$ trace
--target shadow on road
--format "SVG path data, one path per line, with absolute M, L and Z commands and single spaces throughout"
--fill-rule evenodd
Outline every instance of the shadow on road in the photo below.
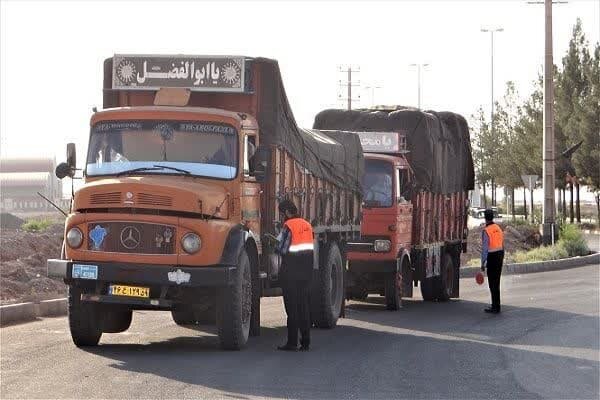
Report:
M 502 314 L 494 315 L 482 313 L 489 304 L 474 301 L 462 300 L 451 300 L 447 302 L 426 302 L 415 299 L 403 299 L 403 308 L 396 312 L 384 310 L 384 298 L 371 296 L 364 302 L 350 302 L 347 308 L 347 317 L 355 320 L 398 328 L 468 338 L 478 338 L 494 343 L 505 343 L 544 346 L 554 346 L 580 348 L 600 351 L 600 317 L 541 308 L 503 305 Z M 558 336 L 539 336 L 532 341 L 529 333 L 545 326 L 549 326 L 555 324 L 569 326 L 579 330 L 583 327 L 593 328 L 593 337 L 583 345 L 579 335 L 570 333 Z M 521 339 L 527 335 L 527 339 Z
M 598 323 L 598 318 L 527 307 L 506 307 L 504 314 L 497 316 L 484 315 L 481 311 L 484 304 L 470 301 L 453 301 L 446 303 L 430 303 L 408 300 L 400 312 L 384 311 L 378 304 L 379 299 L 366 303 L 350 303 L 347 316 L 335 330 L 314 330 L 311 353 L 288 353 L 275 351 L 275 347 L 285 338 L 285 327 L 262 328 L 261 337 L 251 338 L 248 348 L 240 352 L 219 351 L 217 336 L 207 336 L 190 329 L 188 337 L 176 337 L 166 341 L 143 344 L 104 344 L 86 351 L 113 361 L 110 366 L 119 370 L 148 374 L 191 385 L 204 394 L 205 388 L 226 392 L 226 397 L 262 396 L 307 398 L 533 398 L 540 394 L 555 398 L 596 398 L 599 391 L 599 363 L 579 354 L 535 347 L 544 346 L 573 347 L 598 350 L 598 338 L 589 338 L 583 343 L 569 342 L 568 338 L 536 338 L 533 344 L 525 333 L 534 331 L 538 325 L 566 321 L 565 329 L 570 329 L 569 320 L 579 326 Z M 533 347 L 525 349 L 514 346 L 521 343 Z

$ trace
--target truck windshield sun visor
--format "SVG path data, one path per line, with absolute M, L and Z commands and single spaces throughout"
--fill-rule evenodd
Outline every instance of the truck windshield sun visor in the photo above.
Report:
M 170 174 L 177 173 L 221 179 L 233 179 L 237 175 L 238 165 L 238 133 L 234 127 L 223 123 L 194 121 L 150 120 L 123 120 L 119 121 L 102 121 L 93 126 L 90 135 L 90 143 L 85 171 L 88 176 L 109 175 L 125 175 L 135 173 Z

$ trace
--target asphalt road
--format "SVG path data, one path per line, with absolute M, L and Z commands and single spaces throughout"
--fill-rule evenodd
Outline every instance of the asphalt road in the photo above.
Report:
M 343 399 L 388 398 L 598 398 L 600 368 L 599 277 L 598 265 L 569 270 L 503 277 L 504 312 L 497 316 L 482 313 L 489 296 L 486 287 L 476 285 L 472 279 L 462 280 L 462 300 L 445 303 L 425 303 L 419 298 L 405 301 L 405 307 L 399 312 L 384 311 L 377 296 L 366 303 L 350 303 L 347 315 L 335 330 L 314 330 L 312 351 L 308 353 L 287 353 L 275 351 L 275 346 L 283 342 L 285 334 L 283 309 L 281 298 L 263 299 L 262 336 L 252 339 L 248 349 L 241 352 L 220 352 L 215 335 L 176 326 L 166 312 L 136 312 L 131 329 L 124 334 L 104 334 L 99 347 L 85 350 L 76 348 L 70 340 L 66 318 L 52 318 L 0 329 L 1 348 L 1 398 L 215 398 L 242 399 L 258 397 L 277 398 L 338 398 Z

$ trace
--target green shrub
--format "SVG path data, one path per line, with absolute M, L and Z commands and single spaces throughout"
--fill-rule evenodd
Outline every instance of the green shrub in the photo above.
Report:
M 555 246 L 544 246 L 530 250 L 526 252 L 516 252 L 513 256 L 515 262 L 518 263 L 534 262 L 539 261 L 546 261 L 560 259 L 569 257 L 569 253 L 562 242 L 557 242 Z
M 42 220 L 30 220 L 25 223 L 22 225 L 22 229 L 28 232 L 37 232 L 44 231 L 54 223 L 50 220 L 48 219 L 44 219 Z
M 568 253 L 569 257 L 588 255 L 590 251 L 582 233 L 580 229 L 575 225 L 566 224 L 561 227 L 560 232 L 560 241 Z

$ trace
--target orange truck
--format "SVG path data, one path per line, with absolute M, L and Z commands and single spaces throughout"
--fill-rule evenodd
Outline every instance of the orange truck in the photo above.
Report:
M 413 286 L 420 285 L 423 299 L 443 301 L 459 296 L 460 252 L 466 250 L 468 208 L 468 190 L 473 190 L 473 164 L 467 123 L 460 115 L 447 112 L 437 113 L 399 107 L 389 107 L 376 110 L 324 110 L 316 116 L 314 126 L 318 129 L 337 129 L 355 133 L 360 136 L 365 158 L 365 174 L 363 178 L 363 202 L 362 235 L 360 240 L 348 243 L 347 298 L 364 299 L 371 293 L 385 296 L 386 307 L 392 311 L 401 308 L 401 297 L 413 297 Z
M 344 307 L 345 243 L 358 240 L 360 233 L 361 192 L 360 182 L 365 164 L 358 135 L 299 129 L 288 104 L 277 61 L 261 58 L 210 56 L 116 55 L 104 62 L 103 111 L 94 111 L 90 123 L 89 142 L 83 172 L 83 186 L 74 193 L 70 212 L 65 223 L 65 237 L 61 258 L 48 260 L 48 275 L 62 277 L 69 288 L 68 300 L 71 337 L 77 346 L 96 346 L 103 332 L 117 333 L 129 329 L 133 310 L 169 310 L 176 324 L 216 324 L 221 348 L 237 350 L 245 346 L 249 337 L 260 334 L 260 297 L 282 295 L 278 275 L 281 259 L 275 254 L 273 238 L 283 226 L 277 207 L 282 199 L 293 199 L 303 217 L 312 223 L 316 237 L 311 317 L 316 327 L 333 328 Z M 57 167 L 57 177 L 74 177 L 76 169 L 75 145 L 68 144 L 67 161 Z

